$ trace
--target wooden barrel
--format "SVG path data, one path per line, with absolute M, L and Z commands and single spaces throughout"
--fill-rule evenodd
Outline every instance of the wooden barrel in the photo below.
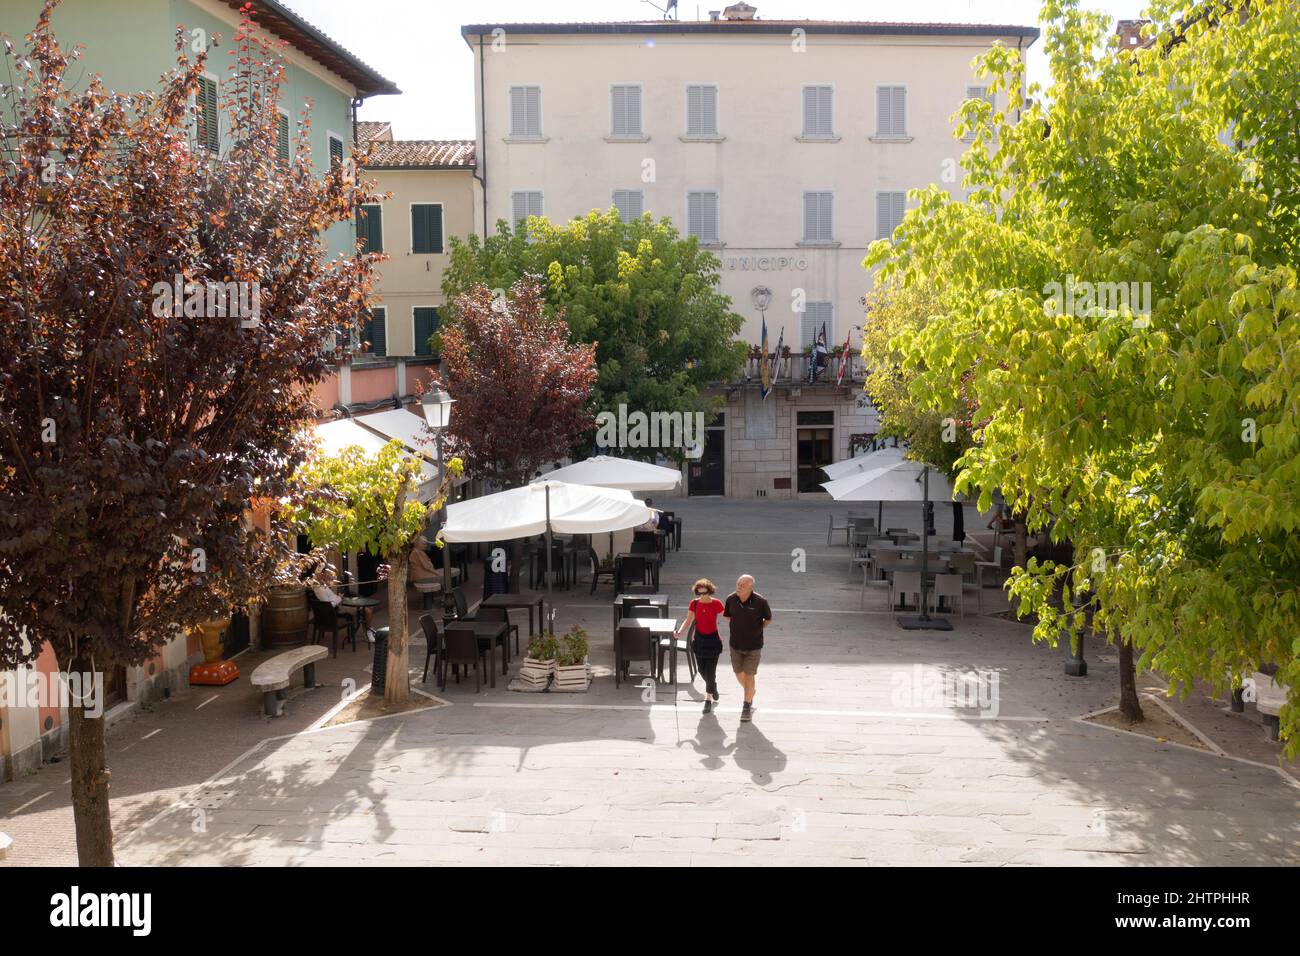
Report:
M 273 587 L 267 602 L 262 611 L 261 624 L 264 646 L 303 645 L 307 640 L 308 609 L 304 589 L 300 586 Z

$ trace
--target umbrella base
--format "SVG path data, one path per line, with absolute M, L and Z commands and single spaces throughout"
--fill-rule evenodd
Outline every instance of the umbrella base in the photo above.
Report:
M 930 630 L 949 631 L 953 629 L 951 623 L 945 619 L 916 615 L 911 616 L 902 616 L 897 619 L 898 626 L 906 630 Z

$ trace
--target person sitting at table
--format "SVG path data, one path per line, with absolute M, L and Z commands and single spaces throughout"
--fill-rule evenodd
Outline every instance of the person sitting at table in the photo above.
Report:
M 423 546 L 418 543 L 412 548 L 409 557 L 409 579 L 412 584 L 428 582 L 435 584 L 441 584 L 442 578 L 442 572 L 434 567 L 431 559 Z
M 319 562 L 311 571 L 311 575 L 314 582 L 312 587 L 313 593 L 317 600 L 330 605 L 343 615 L 357 622 L 359 610 L 361 623 L 364 628 L 368 642 L 373 643 L 375 639 L 375 632 L 370 625 L 373 615 L 373 608 L 369 607 L 361 608 L 353 608 L 342 606 L 342 596 L 338 595 L 320 576 L 322 571 L 328 572 L 328 568 L 323 568 Z
M 652 532 L 658 529 L 659 521 L 659 512 L 653 509 L 653 504 L 652 500 L 647 498 L 644 503 L 646 507 L 651 509 L 651 514 L 649 520 L 643 524 L 636 527 L 634 531 L 647 531 Z

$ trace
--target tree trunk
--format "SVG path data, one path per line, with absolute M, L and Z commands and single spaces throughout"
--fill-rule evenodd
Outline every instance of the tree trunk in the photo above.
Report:
M 388 596 L 389 622 L 388 653 L 386 671 L 385 700 L 390 703 L 404 703 L 409 700 L 408 641 L 408 619 L 407 586 L 409 557 L 405 552 L 389 558 Z
M 79 865 L 86 867 L 112 867 L 114 863 L 112 829 L 109 808 L 109 772 L 107 764 L 105 717 L 89 718 L 76 700 L 70 700 L 67 711 L 69 719 L 69 750 L 71 769 L 71 793 Z M 85 658 L 79 658 L 72 662 L 71 670 L 84 674 L 94 674 L 94 664 Z M 107 674 L 99 674 L 95 677 L 102 682 L 107 680 Z M 101 687 L 99 693 L 104 693 L 107 687 Z
M 1122 716 L 1130 723 L 1139 723 L 1145 719 L 1139 700 L 1136 687 L 1136 673 L 1133 649 L 1129 640 L 1121 638 L 1118 642 L 1119 653 L 1120 695 L 1119 709 Z

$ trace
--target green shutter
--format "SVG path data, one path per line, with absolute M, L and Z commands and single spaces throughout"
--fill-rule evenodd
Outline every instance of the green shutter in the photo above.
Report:
M 365 204 L 358 208 L 357 219 L 357 234 L 362 243 L 362 253 L 378 253 L 383 252 L 382 231 L 382 207 L 377 204 Z
M 328 140 L 329 154 L 331 165 L 342 164 L 344 157 L 344 145 L 342 140 L 336 137 L 330 136 Z
M 386 355 L 386 308 L 380 307 L 372 310 L 365 324 L 365 340 L 370 346 L 368 354 L 375 356 L 382 357 Z
M 213 153 L 219 152 L 220 145 L 219 128 L 218 89 L 217 82 L 207 77 L 199 77 L 195 98 L 197 124 L 196 129 L 198 146 Z
M 414 312 L 414 333 L 415 355 L 420 356 L 429 356 L 433 354 L 430 342 L 432 335 L 437 331 L 440 321 L 437 308 L 429 307 L 415 307 Z
M 438 204 L 416 204 L 411 207 L 412 225 L 412 252 L 419 254 L 443 253 L 443 237 L 442 206 Z
M 283 165 L 288 165 L 291 159 L 290 136 L 290 122 L 288 117 L 281 112 L 278 116 L 276 151 L 278 161 Z

